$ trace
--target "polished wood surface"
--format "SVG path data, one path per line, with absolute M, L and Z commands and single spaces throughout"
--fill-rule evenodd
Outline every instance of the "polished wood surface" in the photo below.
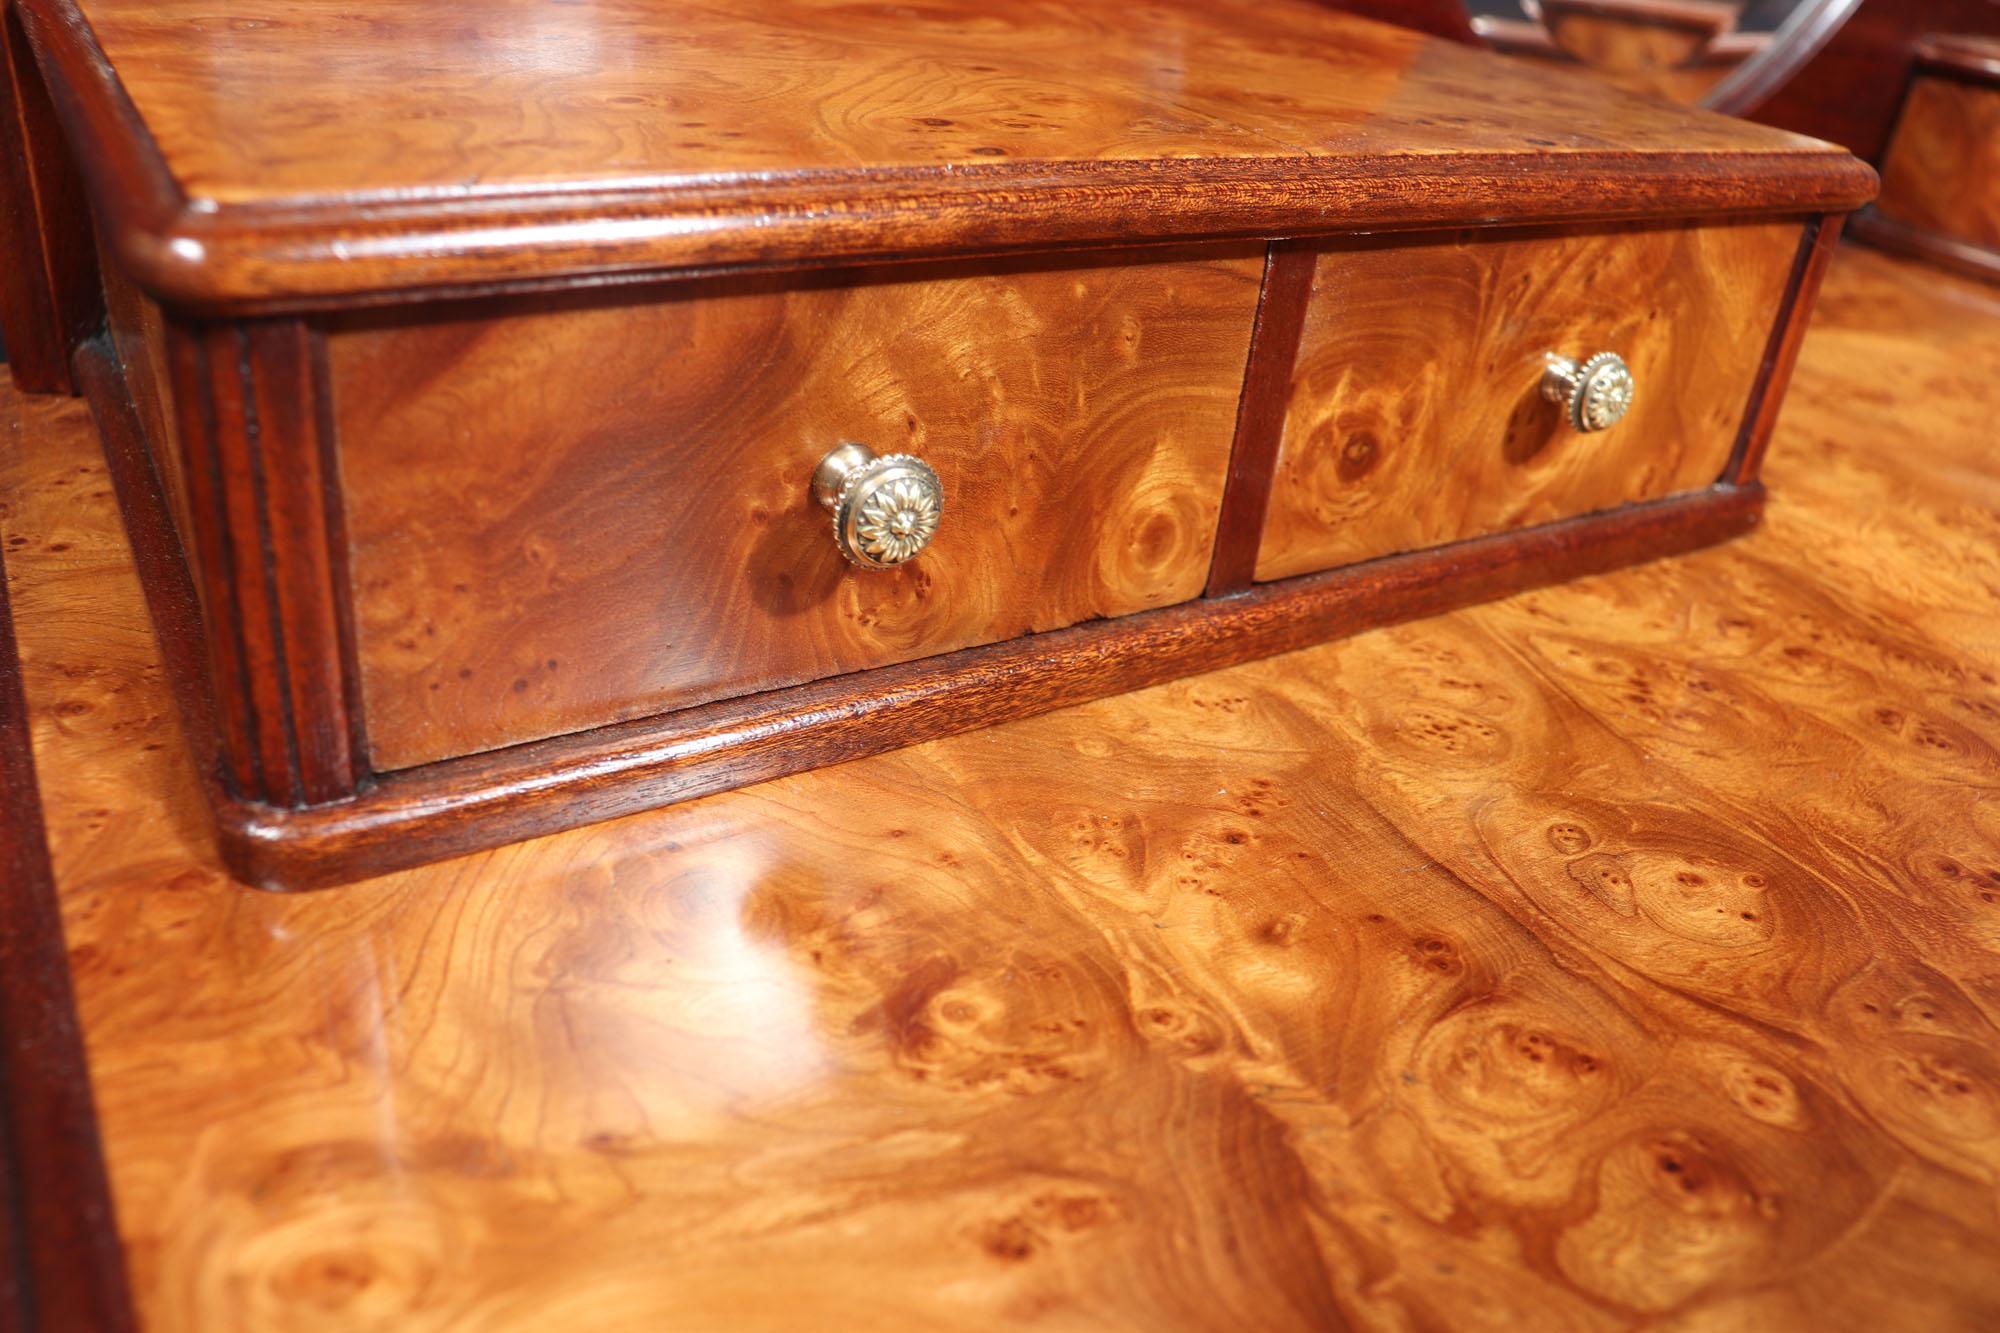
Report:
M 1760 484 L 1739 484 L 1272 584 L 1218 599 L 1188 603 L 733 700 L 373 777 L 349 799 L 289 810 L 242 798 L 230 790 L 201 629 L 200 603 L 178 545 L 166 499 L 148 467 L 137 414 L 124 397 L 110 349 L 93 343 L 78 358 L 160 644 L 164 667 L 219 829 L 221 859 L 241 882 L 277 889 L 319 888 L 910 745 L 1469 604 L 1727 540 L 1757 524 L 1765 501 Z
M 1860 251 L 1837 261 L 1771 464 L 1778 497 L 1760 535 L 1721 549 L 389 879 L 333 896 L 248 895 L 216 870 L 125 550 L 78 408 L 55 403 L 34 443 L 0 456 L 27 691 L 110 1165 L 141 1312 L 151 1330 L 629 1328 L 955 1328 L 1540 1328 L 1975 1329 L 2000 1321 L 2000 1078 L 1991 997 L 2000 744 L 2000 483 L 1990 451 L 2000 307 L 1986 290 Z
M 1179 602 L 1200 594 L 1206 580 L 1265 254 L 1256 248 L 954 264 L 825 274 L 810 282 L 733 279 L 630 296 L 460 310 L 451 320 L 335 328 L 328 338 L 362 685 L 373 767 L 388 770 Z M 898 570 L 857 570 L 842 557 L 807 485 L 818 459 L 846 439 L 923 458 L 938 471 L 946 493 L 940 533 L 918 558 Z
M 1256 570 L 1258 580 L 1280 578 L 1708 486 L 1721 477 L 1734 449 L 1801 241 L 1797 223 L 1769 222 L 1726 227 L 1675 227 L 1548 235 L 1455 234 L 1420 245 L 1366 242 L 1329 247 L 1318 257 Z M 1579 435 L 1538 391 L 1547 352 L 1582 358 L 1614 350 L 1631 365 L 1638 389 L 1629 415 L 1610 430 Z
M 1455 43 L 1355 18 L 1305 0 L 1078 7 L 1049 0 L 940 0 L 919 10 L 806 0 L 723 5 L 684 0 L 506 0 L 470 11 L 449 0 L 408 0 L 339 9 L 291 0 L 237 4 L 223 23 L 194 0 L 18 0 L 121 263 L 171 303 L 240 309 L 405 296 L 425 289 L 689 266 L 1327 230 L 1661 213 L 1853 208 L 1871 193 L 1868 173 L 1823 145 L 1706 115 L 1675 117 L 1588 78 L 1517 68 Z
M 1875 207 L 1886 218 L 1992 254 L 1991 267 L 2000 277 L 2000 75 L 1985 78 L 1923 75 L 1914 80 L 1882 165 L 1883 192 Z M 1990 48 L 2000 54 L 2000 42 Z
M 74 998 L 59 899 L 49 852 L 4 564 L 20 543 L 0 542 L 0 1329 L 10 1333 L 127 1333 L 133 1326 L 131 1305 Z M 0 433 L 0 447 L 11 454 L 49 439 L 77 438 L 79 416 L 72 404 L 9 402 Z M 11 511 L 11 490 L 0 501 L 0 527 Z
M 175 540 L 170 499 L 147 468 L 144 415 L 121 380 L 113 348 L 94 342 L 79 357 L 179 695 L 213 799 L 225 863 L 246 882 L 283 890 L 326 886 L 895 748 L 1730 538 L 1755 524 L 1764 499 L 1755 468 L 1812 295 L 1803 256 L 1768 315 L 1773 325 L 1742 414 L 1737 463 L 1720 485 L 1272 583 L 1247 593 L 1288 384 L 1312 251 L 1281 247 L 1266 263 L 1246 373 L 1193 381 L 1217 400 L 1219 440 L 1230 384 L 1243 384 L 1228 472 L 1120 493 L 1153 536 L 1133 542 L 1060 510 L 1046 570 L 1074 570 L 1074 544 L 1094 540 L 1099 561 L 1151 563 L 1175 552 L 1157 539 L 1183 505 L 1222 506 L 1212 557 L 1191 555 L 1186 572 L 1207 568 L 1209 596 L 931 654 L 879 643 L 871 666 L 785 684 L 782 674 L 814 659 L 784 631 L 795 571 L 773 561 L 818 523 L 796 479 L 772 501 L 772 539 L 717 576 L 739 584 L 771 633 L 762 656 L 747 656 L 702 613 L 676 619 L 715 647 L 686 668 L 697 682 L 734 670 L 709 703 L 645 693 L 680 683 L 632 677 L 675 650 L 656 611 L 725 540 L 740 538 L 722 501 L 686 508 L 681 550 L 656 519 L 671 496 L 736 494 L 738 451 L 716 449 L 718 422 L 746 415 L 743 365 L 792 353 L 786 339 L 759 334 L 743 357 L 679 379 L 661 376 L 655 338 L 628 336 L 629 289 L 543 301 L 542 313 L 491 301 L 391 314 L 167 328 L 196 530 L 192 578 Z M 462 653 L 468 643 L 542 648 L 500 683 L 465 661 L 369 716 L 364 667 L 371 613 L 387 605 L 399 653 Z M 910 379 L 907 367 L 945 365 L 925 383 L 973 383 L 951 342 L 901 334 L 890 309 L 851 323 L 883 385 Z M 660 289 L 654 305 L 686 304 L 692 328 L 719 322 L 737 297 L 851 288 L 856 274 L 777 280 L 743 275 Z M 361 394 L 397 382 L 411 420 L 361 425 L 388 453 L 360 488 L 341 458 L 339 377 Z M 1010 551 L 980 572 L 976 587 L 1001 590 L 1024 623 L 1069 593 L 1011 577 L 1022 561 Z M 1054 268 L 1088 272 L 1112 262 L 1101 255 L 987 262 L 1003 307 Z M 496 339 L 484 354 L 442 344 L 479 342 L 490 328 L 580 312 L 599 314 L 590 337 Z M 1079 367 L 1132 364 L 1137 327 L 1086 328 L 1074 350 Z M 525 609 L 492 595 L 520 572 L 560 631 L 536 646 Z M 962 265 L 888 269 L 862 286 L 919 286 Z M 331 364 L 377 334 L 401 345 L 342 377 Z M 444 739 L 450 756 L 393 767 L 406 735 Z M 949 628 L 954 601 L 915 596 L 907 624 Z M 810 392 L 778 414 L 837 440 L 850 423 L 813 422 Z M 775 325 L 811 347 L 817 297 Z M 495 486 L 496 460 L 516 460 L 540 481 Z M 424 489 L 447 455 L 460 459 L 461 486 Z M 584 701 L 601 711 L 549 721 L 548 699 Z M 661 443 L 662 420 L 686 422 L 694 447 Z M 381 500 L 395 517 L 349 513 L 356 494 Z M 1202 306 L 1174 304 L 1173 322 L 1202 328 Z M 368 564 L 369 522 L 392 557 Z M 461 561 L 463 578 L 437 575 L 441 555 Z M 484 725 L 487 739 L 461 751 L 454 739 Z M 836 373 L 827 403 L 862 381 Z M 922 560 L 909 571 L 919 595 L 930 590 Z M 921 435 L 917 412 L 887 424 Z M 416 612 L 377 595 L 403 589 Z M 1177 261 L 1149 249 L 1129 263 Z M 961 387 L 939 415 L 974 399 Z M 1259 260 L 1242 250 L 1244 288 Z M 844 628 L 837 602 L 820 614 Z M 558 446 L 575 466 L 547 462 Z M 469 396 L 433 393 L 451 381 Z

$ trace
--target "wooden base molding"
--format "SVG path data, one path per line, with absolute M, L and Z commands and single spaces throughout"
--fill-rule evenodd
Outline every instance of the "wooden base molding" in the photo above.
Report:
M 1753 484 L 1707 491 L 1261 586 L 1244 592 L 714 704 L 377 777 L 351 800 L 289 809 L 241 799 L 226 791 L 215 752 L 198 756 L 211 782 L 224 858 L 232 872 L 250 884 L 279 889 L 322 887 L 975 729 L 1508 594 L 1722 541 L 1755 526 L 1765 498 Z M 150 471 L 135 412 L 107 348 L 93 343 L 79 354 L 77 370 L 98 421 L 177 698 L 198 747 L 213 709 L 191 623 L 196 601 L 176 551 L 164 494 Z

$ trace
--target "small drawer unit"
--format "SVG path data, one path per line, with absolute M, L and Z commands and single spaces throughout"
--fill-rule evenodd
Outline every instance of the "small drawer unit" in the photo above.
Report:
M 1181 602 L 1200 594 L 1207 576 L 1264 257 L 1261 246 L 899 266 L 760 279 L 715 279 L 564 301 L 477 305 L 444 320 L 341 319 L 325 335 L 365 726 L 371 763 L 386 771 Z M 820 460 L 847 442 L 920 461 L 939 491 L 899 520 L 931 526 L 923 542 L 867 554 L 812 495 Z
M 1143 7 L 937 1 L 918 10 L 821 0 L 623 3 L 237 0 L 217 23 L 212 0 L 11 0 L 0 117 L 0 231 L 15 253 L 0 300 L 17 374 L 91 398 L 226 864 L 246 883 L 289 890 L 340 883 L 1009 720 L 1743 534 L 1762 512 L 1758 469 L 1821 272 L 1846 214 L 1873 196 L 1874 174 L 1845 151 L 1344 13 L 1320 0 L 1169 0 Z M 73 244 L 87 211 L 100 247 Z
M 1379 238 L 1315 247 L 1310 287 L 1255 570 L 1257 580 L 1278 579 L 1706 488 L 1720 480 L 1739 442 L 1778 308 L 1800 255 L 1802 229 L 1797 220 Z M 1607 372 L 1578 387 L 1600 400 L 1579 414 L 1548 372 L 1600 358 Z

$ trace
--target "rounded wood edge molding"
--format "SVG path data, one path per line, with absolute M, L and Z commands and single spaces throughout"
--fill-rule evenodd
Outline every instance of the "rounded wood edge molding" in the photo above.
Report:
M 715 704 L 382 776 L 353 800 L 286 811 L 212 792 L 224 864 L 242 882 L 278 892 L 325 888 L 992 725 L 1580 576 L 1693 550 L 1738 536 L 1759 523 L 1766 492 L 1755 482 L 1706 490 L 1265 585 L 1243 592 Z
M 624 182 L 583 190 L 571 183 L 282 205 L 234 204 L 188 197 L 173 177 L 73 0 L 15 0 L 115 258 L 159 302 L 195 314 L 286 313 L 753 267 L 774 268 L 1138 244 L 1179 243 L 1515 223 L 1849 211 L 1875 197 L 1875 176 L 1865 165 L 1806 139 L 1768 152 L 1638 153 L 1616 150 L 1490 152 L 1106 161 L 1017 161 L 1008 163 Z

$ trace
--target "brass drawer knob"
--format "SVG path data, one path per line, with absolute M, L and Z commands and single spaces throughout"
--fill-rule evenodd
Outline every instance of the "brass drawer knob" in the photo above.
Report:
M 825 455 L 812 474 L 813 497 L 832 513 L 836 544 L 851 562 L 865 568 L 890 568 L 909 561 L 928 545 L 938 529 L 943 503 L 942 485 L 936 472 L 921 460 L 909 455 L 878 456 L 865 445 L 846 441 Z
M 1629 411 L 1635 392 L 1635 382 L 1627 363 L 1616 353 L 1602 352 L 1581 363 L 1552 352 L 1546 354 L 1546 367 L 1541 383 L 1542 396 L 1564 407 L 1572 427 L 1580 432 L 1602 431 L 1618 423 Z

